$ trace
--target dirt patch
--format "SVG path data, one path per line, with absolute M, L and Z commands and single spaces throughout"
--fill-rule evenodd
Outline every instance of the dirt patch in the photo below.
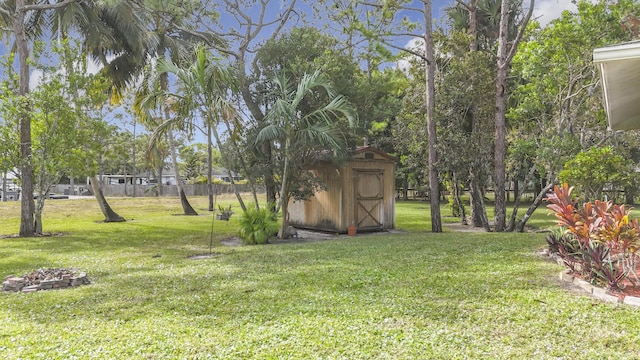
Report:
M 355 236 L 349 236 L 345 234 L 299 229 L 295 229 L 298 234 L 286 239 L 273 238 L 269 240 L 269 244 L 285 244 L 302 243 L 313 242 L 337 239 L 343 239 L 352 238 Z M 242 243 L 239 237 L 232 237 L 221 240 L 221 244 L 227 246 L 242 246 Z M 359 233 L 354 237 L 365 235 L 369 236 L 382 235 L 386 235 L 402 233 L 402 231 L 396 230 L 387 230 L 389 231 L 384 231 L 364 233 Z
M 209 254 L 199 254 L 188 256 L 187 259 L 192 260 L 197 260 L 210 259 L 215 257 L 219 255 L 219 253 L 213 253 Z
M 67 234 L 61 232 L 57 232 L 55 233 L 50 233 L 36 234 L 35 233 L 33 237 L 52 237 L 63 236 Z M 10 234 L 8 235 L 0 235 L 0 239 L 5 239 L 20 238 L 20 235 L 16 234 Z
M 443 227 L 453 231 L 456 232 L 486 232 L 483 227 L 476 227 L 469 225 L 464 225 L 460 223 L 444 223 Z

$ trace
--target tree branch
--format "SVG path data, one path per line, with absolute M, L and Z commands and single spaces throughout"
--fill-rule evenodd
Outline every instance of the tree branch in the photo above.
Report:
M 426 57 L 424 53 L 421 53 L 411 49 L 395 45 L 383 39 L 377 39 L 385 45 L 398 50 L 406 52 L 410 54 L 418 57 L 426 61 Z
M 2 13 L 10 17 L 13 15 L 6 9 L 2 7 L 0 7 L 0 13 Z
M 465 10 L 470 11 L 471 11 L 471 8 L 465 3 L 461 0 L 456 0 L 456 3 L 465 9 Z
M 534 9 L 535 0 L 530 0 L 530 6 L 527 13 L 525 17 L 521 23 L 521 26 L 511 48 L 510 49 L 504 61 L 504 65 L 501 64 L 501 66 L 505 66 L 510 63 L 516 52 L 519 44 L 524 34 L 524 32 L 531 17 Z
M 410 37 L 423 38 L 424 35 L 423 34 L 409 33 L 388 33 L 384 35 L 387 36 L 406 36 Z
M 398 6 L 397 8 L 401 10 L 418 12 L 422 13 L 424 9 L 419 8 L 415 8 L 407 6 Z M 370 3 L 365 1 L 358 1 L 357 3 L 362 5 L 369 6 L 380 9 L 384 7 L 384 5 L 374 3 Z

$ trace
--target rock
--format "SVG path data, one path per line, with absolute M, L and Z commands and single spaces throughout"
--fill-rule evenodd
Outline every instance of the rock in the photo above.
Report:
M 574 277 L 574 284 L 578 286 L 587 292 L 587 293 L 592 294 L 593 292 L 594 287 L 588 282 L 580 279 L 576 277 L 575 279 Z
M 21 289 L 22 292 L 25 293 L 35 292 L 39 290 L 39 285 L 29 285 L 31 286 L 27 286 Z
M 640 299 L 639 297 L 631 296 L 626 296 L 624 299 L 623 303 L 629 305 L 640 307 Z
M 620 298 L 610 294 L 608 294 L 606 290 L 598 287 L 593 287 L 592 295 L 596 298 L 603 301 L 611 303 L 616 303 L 616 304 L 620 302 Z

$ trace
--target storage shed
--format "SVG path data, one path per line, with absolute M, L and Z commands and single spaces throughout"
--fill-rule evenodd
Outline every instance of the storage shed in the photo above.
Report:
M 348 226 L 356 226 L 359 231 L 377 231 L 395 228 L 395 168 L 396 158 L 380 150 L 370 146 L 357 147 L 349 162 L 340 167 L 328 162 L 319 163 L 309 168 L 322 182 L 326 189 L 316 193 L 310 199 L 302 201 L 292 201 L 289 206 L 289 221 L 292 226 L 317 230 L 345 233 Z

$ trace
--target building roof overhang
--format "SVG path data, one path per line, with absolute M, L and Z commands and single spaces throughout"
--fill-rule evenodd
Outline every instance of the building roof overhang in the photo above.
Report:
M 631 130 L 640 128 L 640 41 L 635 41 L 594 49 L 593 54 L 593 60 L 600 72 L 605 106 L 609 127 L 613 130 Z

